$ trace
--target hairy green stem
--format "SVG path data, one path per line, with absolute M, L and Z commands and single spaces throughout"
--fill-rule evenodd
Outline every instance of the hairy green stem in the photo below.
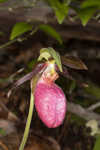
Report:
M 25 145 L 26 144 L 29 132 L 31 122 L 32 118 L 33 111 L 34 107 L 34 97 L 31 89 L 31 93 L 30 104 L 29 113 L 28 114 L 27 121 L 24 133 L 23 138 L 21 144 L 19 148 L 19 150 L 23 150 Z

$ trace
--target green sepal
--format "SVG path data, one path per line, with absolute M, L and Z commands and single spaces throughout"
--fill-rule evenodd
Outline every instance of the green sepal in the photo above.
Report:
M 48 48 L 42 48 L 40 51 L 40 55 L 38 59 L 38 61 L 41 61 L 43 59 L 50 60 L 48 59 L 53 58 L 55 61 L 60 71 L 62 72 L 62 66 L 60 57 L 59 53 L 54 50 L 54 49 L 50 47 Z

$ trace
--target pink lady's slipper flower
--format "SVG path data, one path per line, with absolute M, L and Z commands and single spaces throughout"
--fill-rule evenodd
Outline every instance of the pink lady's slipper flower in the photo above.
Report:
M 52 128 L 59 127 L 57 126 L 61 125 L 64 119 L 66 111 L 66 98 L 61 88 L 54 83 L 54 82 L 58 77 L 58 75 L 55 70 L 55 66 L 54 62 L 50 61 L 52 62 L 48 62 L 46 70 L 43 73 L 41 77 L 38 81 L 36 86 L 34 94 L 35 100 L 35 106 L 37 111 L 40 118 L 44 123 L 47 127 Z
M 33 70 L 20 79 L 14 83 L 12 87 L 9 91 L 7 95 L 8 95 L 8 98 L 11 94 L 13 89 L 15 89 L 25 82 L 29 80 L 31 80 L 31 90 L 30 105 L 28 117 L 25 130 L 22 141 L 20 145 L 19 150 L 23 150 L 27 139 L 30 127 L 34 105 L 34 99 L 35 101 L 35 106 L 37 111 L 40 118 L 48 128 L 53 128 L 57 127 L 62 124 L 65 117 L 66 111 L 66 98 L 61 88 L 55 84 L 55 81 L 58 77 L 58 75 L 56 71 L 57 70 L 59 69 L 59 71 L 63 72 L 60 58 L 59 54 L 52 48 L 44 48 L 40 50 L 40 57 L 39 55 L 38 61 L 40 61 L 45 58 L 46 62 L 43 61 L 39 63 L 37 63 Z M 78 69 L 83 70 L 81 69 L 87 70 L 87 68 L 83 62 L 79 59 L 74 58 L 70 57 L 64 58 L 66 57 L 62 57 L 62 64 L 64 64 L 64 66 L 76 69 Z M 71 77 L 68 74 L 68 72 L 64 72 L 63 75 L 67 77 Z M 20 72 L 19 70 L 17 73 Z

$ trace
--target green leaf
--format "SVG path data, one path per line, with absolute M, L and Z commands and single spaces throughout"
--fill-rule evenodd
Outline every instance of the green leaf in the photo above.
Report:
M 76 11 L 78 15 L 81 20 L 83 25 L 85 26 L 91 17 L 93 16 L 97 9 L 97 7 L 85 7 L 87 8 L 82 8 Z
M 100 150 L 100 136 L 98 136 L 96 140 L 96 142 L 94 146 L 93 150 Z
M 18 22 L 20 23 L 16 23 L 13 28 L 10 36 L 10 40 L 12 40 L 26 32 L 32 30 L 33 25 L 32 25 L 28 23 L 22 22 Z
M 89 19 L 93 16 L 96 11 L 100 9 L 100 0 L 85 0 L 82 4 L 80 9 L 77 11 L 79 16 L 81 20 L 83 25 L 86 25 Z
M 54 38 L 61 44 L 63 43 L 62 40 L 62 39 L 58 32 L 57 33 L 55 29 L 48 25 L 41 24 L 40 26 L 39 24 L 39 29 L 43 31 Z
M 99 7 L 100 7 L 100 0 L 86 0 L 82 3 L 81 7 L 83 8 L 88 7 L 96 7 L 94 6 Z
M 63 24 L 62 23 L 67 15 L 68 13 L 69 7 L 65 5 L 62 5 L 58 8 L 54 9 L 55 11 L 56 16 L 59 24 Z
M 67 15 L 68 13 L 68 8 L 69 10 L 68 4 L 64 2 L 62 3 L 58 0 L 48 0 L 48 2 L 55 12 L 57 19 L 59 23 L 60 24 L 61 24 Z

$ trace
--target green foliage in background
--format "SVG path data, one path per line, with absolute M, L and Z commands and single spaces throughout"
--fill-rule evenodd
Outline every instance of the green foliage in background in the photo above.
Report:
M 77 14 L 77 18 L 80 18 L 81 21 L 84 26 L 88 23 L 89 19 L 91 19 L 95 13 L 96 12 L 100 9 L 100 0 L 83 0 L 85 1 L 77 0 L 63 0 L 63 2 L 61 2 L 58 0 L 47 0 L 47 2 L 53 10 L 57 18 L 59 24 L 63 23 L 64 19 L 68 16 L 68 11 L 69 13 L 70 8 L 74 10 Z
M 4 129 L 0 128 L 0 135 L 5 136 L 6 135 L 6 131 Z
M 59 24 L 62 24 L 69 16 L 69 10 L 72 10 L 77 13 L 76 14 L 75 16 L 72 16 L 73 20 L 78 19 L 80 19 L 83 26 L 87 25 L 88 21 L 92 18 L 98 19 L 97 15 L 98 16 L 100 16 L 100 14 L 98 10 L 100 9 L 100 0 L 82 0 L 84 1 L 78 0 L 61 0 L 63 1 L 57 0 L 41 0 L 43 1 L 49 5 L 49 7 L 51 7 L 54 12 L 56 17 Z M 21 41 L 25 40 L 30 36 L 37 32 L 39 30 L 41 30 L 58 41 L 60 43 L 58 44 L 63 44 L 63 41 L 61 37 L 57 31 L 51 26 L 46 24 L 38 24 L 37 26 L 30 22 L 31 23 L 23 22 L 17 22 L 13 27 L 10 36 L 10 41 L 0 46 L 0 48 L 4 48 L 17 41 L 21 42 Z M 20 39 L 19 37 L 25 33 L 28 32 L 28 36 Z M 0 0 L 0 2 L 4 2 L 8 0 Z M 33 7 L 35 7 L 34 5 Z
M 71 9 L 76 12 L 76 17 L 80 19 L 82 23 L 82 25 L 86 25 L 88 22 L 93 16 L 97 11 L 97 16 L 99 12 L 98 10 L 100 10 L 100 0 L 61 0 L 63 1 L 59 0 L 41 0 L 43 1 L 49 5 L 49 7 L 51 7 L 54 12 L 56 17 L 59 24 L 62 24 L 65 19 L 67 19 L 67 18 L 69 14 L 69 10 Z M 0 0 L 1 3 L 8 1 L 9 0 Z M 34 5 L 33 7 L 35 7 Z
M 51 6 L 54 11 L 56 16 L 59 23 L 60 25 L 62 23 L 66 16 L 67 16 L 69 7 L 67 3 L 68 2 L 64 2 L 62 3 L 58 0 L 47 0 L 48 4 Z
M 8 1 L 9 0 L 0 0 L 0 4 L 1 3 Z
M 99 135 L 96 140 L 96 142 L 94 146 L 93 150 L 100 150 L 100 135 Z
M 91 95 L 95 97 L 96 99 L 100 99 L 100 87 L 96 85 L 93 83 L 89 82 L 87 87 L 84 88 L 85 92 L 86 92 Z

